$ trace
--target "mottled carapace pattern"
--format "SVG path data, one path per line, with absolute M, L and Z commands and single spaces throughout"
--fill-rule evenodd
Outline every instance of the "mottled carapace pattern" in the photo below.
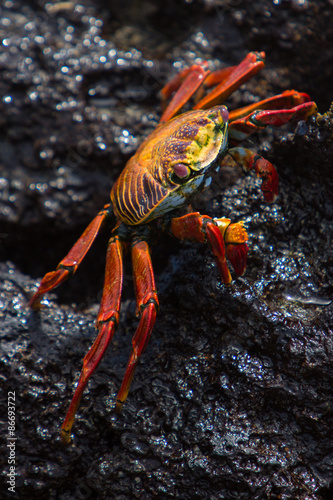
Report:
M 173 166 L 182 162 L 190 168 L 191 175 L 198 175 L 215 160 L 226 140 L 227 123 L 223 121 L 225 106 L 220 106 L 208 111 L 198 110 L 183 114 L 161 125 L 148 137 L 128 163 L 113 187 L 111 193 L 111 200 L 116 216 L 126 224 L 135 225 L 151 220 L 159 214 L 156 207 L 177 192 L 177 200 L 179 206 L 187 201 L 182 191 L 181 180 L 174 175 Z

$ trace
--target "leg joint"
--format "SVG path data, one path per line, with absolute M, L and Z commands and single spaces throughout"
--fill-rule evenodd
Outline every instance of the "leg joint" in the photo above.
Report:
M 116 311 L 111 311 L 113 312 L 109 312 L 99 315 L 96 321 L 96 328 L 98 329 L 102 326 L 100 325 L 110 322 L 112 322 L 116 325 L 114 326 L 118 326 L 119 322 L 119 313 Z
M 143 300 L 139 305 L 138 303 L 138 311 L 140 315 L 141 315 L 146 308 L 151 304 L 154 304 L 156 312 L 159 308 L 159 303 L 156 292 L 153 292 L 153 296 L 147 299 L 145 297 Z
M 68 272 L 68 273 L 70 276 L 74 274 L 76 271 L 78 267 L 78 265 L 76 264 L 68 265 L 60 263 L 57 267 L 57 271 L 59 269 L 63 269 Z

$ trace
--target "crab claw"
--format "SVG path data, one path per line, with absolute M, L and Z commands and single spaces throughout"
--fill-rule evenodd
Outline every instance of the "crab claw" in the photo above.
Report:
M 246 267 L 248 248 L 246 241 L 248 240 L 248 236 L 242 221 L 235 223 L 231 223 L 230 219 L 214 219 L 215 223 L 217 224 L 225 242 L 227 257 L 234 269 L 236 274 L 240 276 L 244 274 Z
M 267 160 L 263 158 L 258 155 L 255 155 L 253 163 L 253 167 L 258 177 L 262 179 L 261 189 L 263 193 L 265 200 L 269 203 L 274 202 L 277 196 L 278 192 L 279 178 L 276 170 L 274 166 Z
M 246 171 L 250 170 L 254 170 L 258 178 L 262 180 L 261 188 L 266 202 L 272 202 L 277 198 L 279 182 L 278 174 L 273 164 L 256 153 L 246 148 L 240 147 L 230 148 L 221 165 L 230 165 L 237 164 L 243 167 Z
M 232 265 L 236 274 L 240 276 L 244 274 L 246 267 L 247 260 L 248 246 L 245 242 L 248 240 L 248 236 L 242 221 L 240 222 L 231 224 L 226 228 L 225 235 L 226 251 L 228 259 Z
M 239 276 L 242 276 L 245 272 L 247 260 L 248 246 L 245 242 L 241 244 L 229 244 L 227 247 L 227 256 L 234 269 L 235 273 Z

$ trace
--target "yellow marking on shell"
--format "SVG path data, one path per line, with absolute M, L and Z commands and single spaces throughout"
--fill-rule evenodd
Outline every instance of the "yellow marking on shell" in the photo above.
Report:
M 227 145 L 227 125 L 219 108 L 206 111 L 190 111 L 158 126 L 155 130 L 141 145 L 134 156 L 130 159 L 111 190 L 111 200 L 116 216 L 126 224 L 131 225 L 142 224 L 154 219 L 189 202 L 193 196 L 209 183 L 209 179 L 205 177 L 206 171 L 219 154 L 225 150 Z M 173 166 L 178 163 L 183 163 L 193 172 L 182 183 L 176 182 Z
M 192 170 L 196 171 L 201 170 L 204 165 L 200 164 L 201 158 L 205 159 L 205 166 L 212 161 L 216 156 L 216 148 L 218 148 L 220 144 L 219 137 L 222 132 L 216 128 L 216 124 L 212 121 L 199 128 L 199 130 L 193 141 L 189 145 L 185 152 L 186 154 L 186 159 L 189 163 Z

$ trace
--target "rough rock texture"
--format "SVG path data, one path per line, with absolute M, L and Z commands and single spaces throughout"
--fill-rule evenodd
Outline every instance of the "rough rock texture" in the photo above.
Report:
M 0 212 L 1 418 L 1 498 L 15 498 L 8 490 L 7 408 L 8 394 L 16 392 L 16 497 L 22 499 L 126 499 L 133 498 L 330 500 L 333 496 L 333 391 L 333 309 L 331 301 L 333 282 L 332 224 L 333 214 L 333 118 L 330 110 L 332 53 L 332 3 L 323 1 L 193 2 L 116 2 L 85 0 L 73 2 L 6 0 L 1 5 L 0 92 Z M 121 323 L 111 347 L 85 392 L 74 428 L 74 444 L 63 448 L 58 436 L 84 357 L 95 336 L 94 323 L 102 288 L 107 231 L 101 236 L 77 275 L 45 300 L 45 308 L 38 314 L 26 308 L 27 299 L 36 288 L 38 278 L 55 267 L 96 212 L 108 201 L 110 188 L 128 158 L 156 124 L 160 111 L 158 90 L 178 69 L 198 58 L 207 60 L 211 68 L 237 63 L 250 50 L 266 50 L 268 68 L 230 98 L 230 107 L 291 88 L 307 91 L 319 106 L 319 117 L 278 132 L 267 131 L 252 140 L 252 146 L 277 165 L 280 177 L 280 195 L 273 205 L 264 204 L 254 176 L 240 177 L 225 170 L 196 204 L 203 213 L 245 221 L 251 239 L 247 273 L 228 289 L 221 285 L 213 259 L 205 246 L 178 243 L 166 237 L 152 250 L 161 307 L 153 336 L 138 368 L 122 416 L 114 415 L 114 399 L 123 375 L 137 321 L 129 266 L 126 275 Z

